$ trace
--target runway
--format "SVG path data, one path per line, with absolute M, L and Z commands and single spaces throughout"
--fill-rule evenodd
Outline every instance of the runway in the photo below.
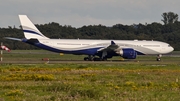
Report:
M 0 62 L 2 64 L 74 64 L 72 63 L 79 64 L 133 64 L 137 63 L 146 64 L 167 64 L 174 63 L 179 64 L 180 58 L 180 53 L 179 51 L 173 52 L 169 54 L 163 55 L 161 59 L 163 60 L 159 61 L 156 61 L 156 56 L 154 55 L 149 55 L 137 56 L 137 59 L 129 60 L 125 60 L 120 57 L 114 57 L 111 59 L 106 60 L 108 61 L 84 61 L 83 58 L 87 55 L 74 55 L 68 54 L 62 55 L 55 53 L 47 51 L 41 50 L 12 50 L 14 51 L 7 53 L 9 52 L 4 52 L 3 57 L 3 61 Z M 47 58 L 49 60 L 46 60 Z M 44 58 L 45 60 L 43 60 Z
M 180 59 L 176 60 L 164 60 L 160 61 L 152 60 L 125 60 L 123 61 L 117 60 L 101 61 L 85 61 L 81 60 L 83 61 L 79 60 L 62 60 L 56 61 L 58 60 L 53 61 L 55 60 L 51 61 L 52 60 L 46 61 L 40 61 L 42 60 L 36 61 L 17 61 L 19 60 L 15 61 L 1 61 L 0 64 L 176 64 L 180 64 L 180 63 L 179 63 Z

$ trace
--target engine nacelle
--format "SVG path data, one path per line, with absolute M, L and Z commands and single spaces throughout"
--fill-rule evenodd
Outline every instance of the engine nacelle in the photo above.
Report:
M 131 48 L 124 48 L 126 49 L 121 49 L 115 53 L 119 54 L 121 57 L 122 57 L 126 59 L 135 59 L 137 54 L 135 50 Z

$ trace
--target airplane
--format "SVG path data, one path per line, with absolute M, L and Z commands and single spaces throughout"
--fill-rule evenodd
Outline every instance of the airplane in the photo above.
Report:
M 148 40 L 140 40 L 142 41 L 136 40 L 100 40 L 80 39 L 51 39 L 43 35 L 30 20 L 27 16 L 28 15 L 19 15 L 20 22 L 24 33 L 25 38 L 20 39 L 18 38 L 6 37 L 6 39 L 8 39 L 20 41 L 36 46 L 43 49 L 58 53 L 72 54 L 77 55 L 87 55 L 87 57 L 83 57 L 85 61 L 104 61 L 115 56 L 119 56 L 125 59 L 136 59 L 137 55 L 157 55 L 157 61 L 160 61 L 161 59 L 162 54 L 166 54 L 171 52 L 175 49 L 172 46 L 167 43 L 159 41 L 155 41 L 151 40 L 147 41 Z

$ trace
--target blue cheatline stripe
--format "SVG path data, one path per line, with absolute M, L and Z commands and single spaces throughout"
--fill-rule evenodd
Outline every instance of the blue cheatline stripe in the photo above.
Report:
M 103 47 L 93 48 L 86 49 L 76 50 L 70 51 L 66 50 L 62 50 L 51 47 L 40 43 L 41 44 L 36 44 L 35 46 L 45 49 L 51 51 L 59 53 L 61 52 L 65 53 L 69 54 L 67 53 L 72 54 L 82 54 L 91 55 L 95 55 L 96 54 L 98 49 L 102 48 Z M 136 51 L 137 53 L 137 55 L 144 55 L 146 54 Z
M 38 40 L 34 42 L 35 41 L 30 42 L 29 43 L 27 39 L 23 39 L 22 42 L 28 43 L 38 47 L 44 49 L 55 52 L 59 53 L 64 52 L 62 53 L 73 54 L 82 54 L 91 55 L 95 55 L 96 54 L 98 49 L 102 48 L 104 47 L 92 48 L 87 49 L 75 50 L 71 51 L 73 50 L 64 50 L 58 49 L 45 45 L 41 43 L 37 42 Z M 144 53 L 137 51 L 136 50 L 137 55 L 146 55 Z M 118 54 L 114 55 L 112 56 L 118 56 L 116 55 Z
M 44 49 L 55 52 L 60 53 L 61 52 L 69 54 L 80 54 L 95 55 L 96 54 L 98 49 L 102 48 L 103 47 L 93 48 L 88 49 L 76 50 L 63 50 L 54 48 L 43 44 L 36 41 L 35 44 L 33 40 L 32 42 L 27 40 L 28 39 L 23 39 L 22 41 L 26 43 L 29 43 L 30 44 L 38 47 Z
M 38 35 L 41 36 L 42 36 L 42 35 L 34 31 L 28 30 L 23 30 L 23 32 L 25 32 Z
M 35 46 L 45 49 L 51 51 L 55 52 L 60 53 L 60 52 L 70 54 L 82 54 L 91 55 L 95 55 L 96 54 L 98 49 L 102 48 L 103 47 L 93 48 L 86 49 L 76 50 L 71 51 L 69 50 L 62 50 L 51 47 L 40 43 L 39 44 L 35 44 Z M 137 53 L 137 55 L 146 55 L 140 52 L 136 51 Z
M 45 49 L 51 51 L 60 53 L 61 52 L 69 54 L 81 54 L 94 55 L 96 54 L 98 49 L 102 48 L 103 47 L 95 48 L 86 49 L 78 50 L 72 50 L 74 51 L 68 50 L 62 50 L 51 47 L 40 43 L 39 44 L 35 44 L 35 46 Z

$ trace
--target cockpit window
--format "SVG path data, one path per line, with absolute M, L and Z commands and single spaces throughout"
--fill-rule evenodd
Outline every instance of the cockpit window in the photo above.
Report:
M 169 44 L 168 47 L 171 47 Z

